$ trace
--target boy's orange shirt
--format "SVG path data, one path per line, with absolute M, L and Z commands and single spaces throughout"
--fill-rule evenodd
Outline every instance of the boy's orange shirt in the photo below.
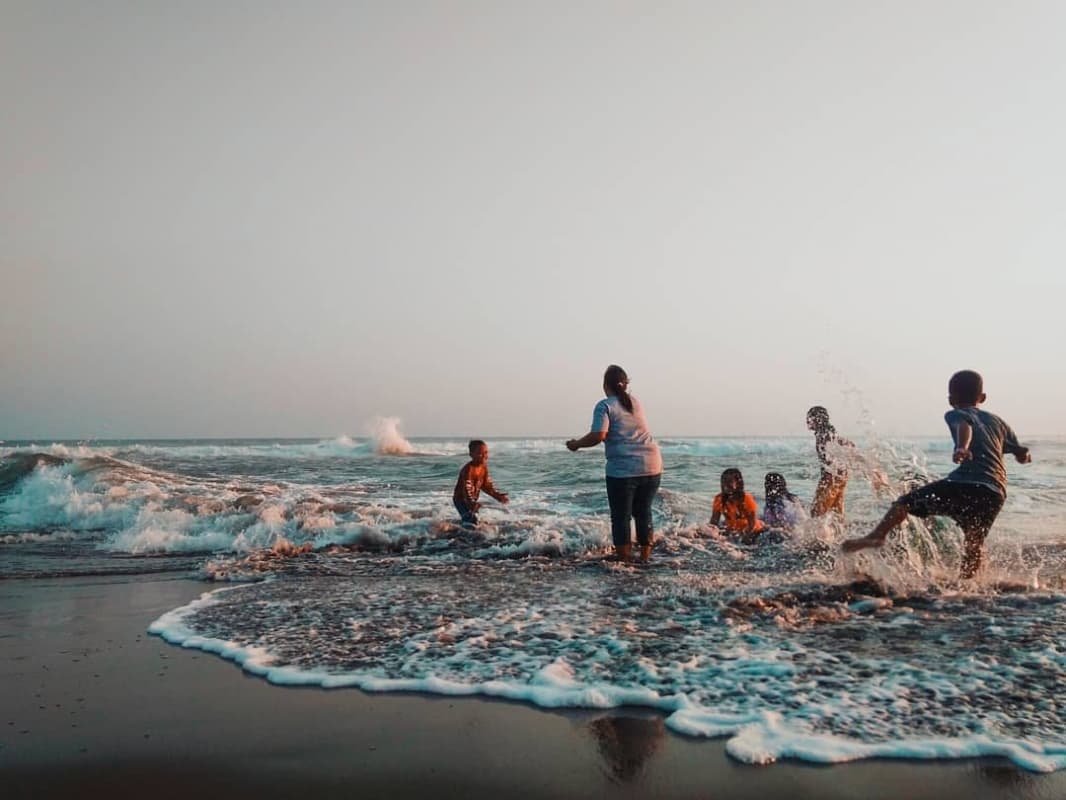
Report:
M 752 494 L 745 492 L 742 503 L 734 499 L 725 500 L 721 493 L 714 498 L 712 512 L 720 514 L 724 517 L 726 530 L 737 532 L 746 532 L 748 528 L 748 522 L 749 516 L 755 516 L 755 532 L 764 529 L 764 523 L 757 518 L 758 507 Z
M 469 461 L 461 470 L 453 494 L 453 498 L 469 506 L 477 504 L 480 493 L 483 489 L 491 496 L 498 498 L 498 492 L 492 482 L 485 464 L 476 465 Z

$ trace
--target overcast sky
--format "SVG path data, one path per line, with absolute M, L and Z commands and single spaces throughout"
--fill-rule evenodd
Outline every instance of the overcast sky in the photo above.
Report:
M 884 434 L 945 434 L 946 380 L 958 368 L 984 372 L 989 410 L 1002 414 L 1023 437 L 1066 432 L 1066 104 L 1066 4 L 1059 2 L 386 2 L 0 2 L 0 438 L 362 435 L 373 415 L 400 416 L 408 435 L 575 435 L 587 429 L 606 364 L 624 365 L 658 435 L 800 434 L 809 405 L 826 404 L 843 432 L 867 414 Z

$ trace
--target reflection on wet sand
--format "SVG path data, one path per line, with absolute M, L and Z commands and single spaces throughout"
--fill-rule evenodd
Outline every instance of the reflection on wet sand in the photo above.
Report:
M 1037 782 L 1032 774 L 1027 772 L 1012 764 L 1004 763 L 986 763 L 978 762 L 975 766 L 975 771 L 979 774 L 989 783 L 999 786 L 1015 788 L 1024 787 L 1035 789 Z M 1031 796 L 1038 797 L 1035 793 Z
M 647 761 L 661 748 L 665 735 L 665 725 L 661 717 L 614 716 L 610 715 L 595 719 L 587 726 L 613 778 L 620 782 L 630 782 L 640 777 Z

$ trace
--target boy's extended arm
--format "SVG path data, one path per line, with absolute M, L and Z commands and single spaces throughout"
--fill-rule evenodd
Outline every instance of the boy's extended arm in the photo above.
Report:
M 509 503 L 509 498 L 507 494 L 497 490 L 492 481 L 490 476 L 487 473 L 482 488 L 491 496 L 499 502 L 505 504 Z
M 1029 448 L 1021 445 L 1012 429 L 1008 425 L 1007 430 L 1007 434 L 1004 439 L 1003 452 L 1013 454 L 1019 463 L 1031 463 L 1031 457 Z
M 955 464 L 972 459 L 972 454 L 970 450 L 970 446 L 972 439 L 972 427 L 969 422 L 962 420 L 957 420 L 951 424 L 951 432 L 955 447 L 952 459 Z

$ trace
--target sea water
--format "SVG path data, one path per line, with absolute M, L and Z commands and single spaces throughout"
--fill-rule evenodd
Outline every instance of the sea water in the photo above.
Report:
M 203 597 L 156 620 L 149 629 L 171 642 L 219 654 L 276 684 L 501 697 L 549 708 L 647 707 L 663 713 L 667 727 L 693 737 L 727 737 L 727 752 L 746 763 L 766 763 L 783 758 L 836 762 L 868 757 L 952 758 L 997 755 L 1037 772 L 1066 766 L 1066 438 L 1030 440 L 1032 465 L 1009 464 L 1010 494 L 988 540 L 988 564 L 977 581 L 958 581 L 961 534 L 949 520 L 909 521 L 882 550 L 842 557 L 839 541 L 868 532 L 898 492 L 951 470 L 949 438 L 859 441 L 861 457 L 851 471 L 845 520 L 815 520 L 747 547 L 706 526 L 722 469 L 738 466 L 761 507 L 764 473 L 784 473 L 791 490 L 809 504 L 819 472 L 811 438 L 663 438 L 665 471 L 655 511 L 656 542 L 650 566 L 612 562 L 601 451 L 567 452 L 561 439 L 489 439 L 491 475 L 512 500 L 504 507 L 487 498 L 477 528 L 460 528 L 450 495 L 467 452 L 464 439 L 406 439 L 389 423 L 369 439 L 91 442 L 9 442 L 0 444 L 0 577 L 27 579 L 66 575 L 195 571 L 206 583 Z

